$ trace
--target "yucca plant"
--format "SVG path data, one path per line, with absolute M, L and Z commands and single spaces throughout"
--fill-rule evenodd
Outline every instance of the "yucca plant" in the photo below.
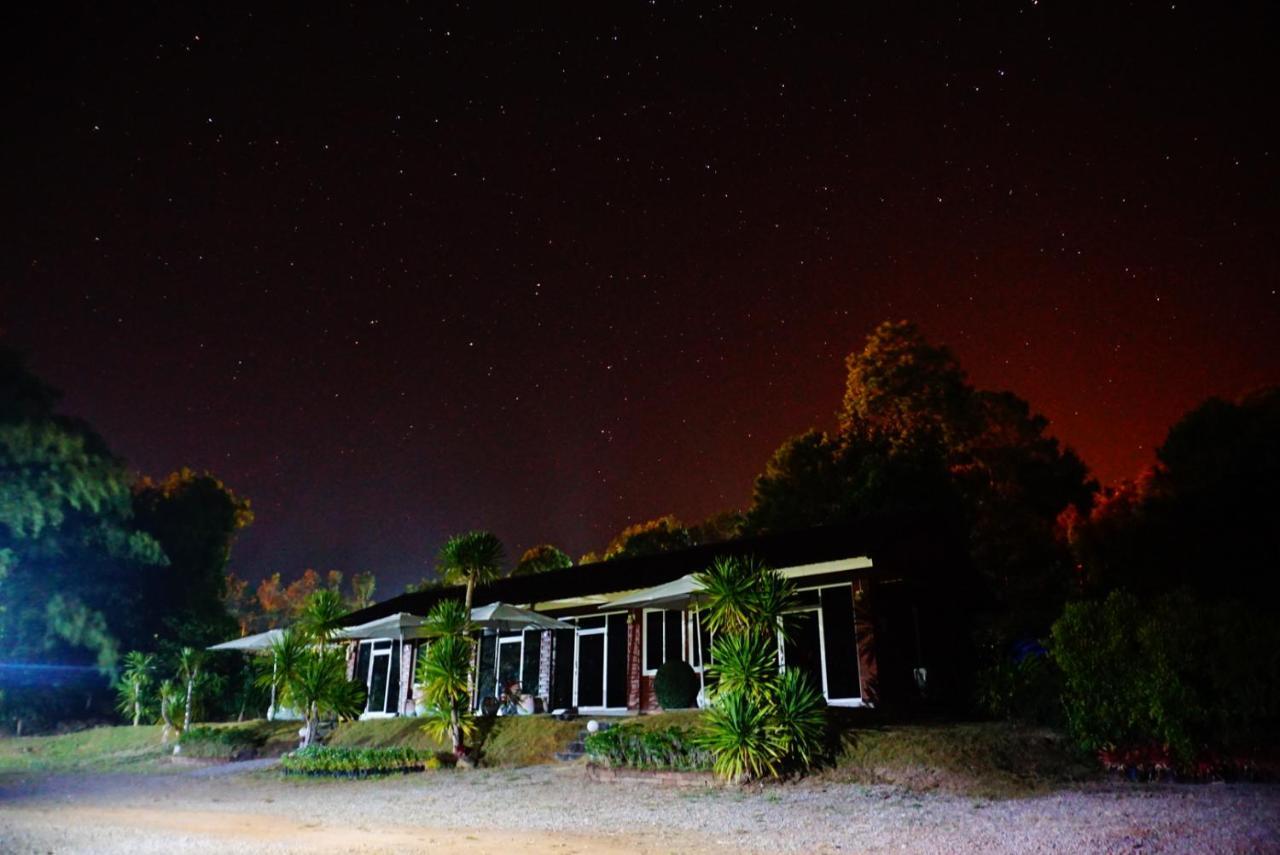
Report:
M 273 640 L 267 656 L 261 658 L 255 682 L 259 687 L 270 690 L 270 712 L 273 719 L 278 700 L 282 697 L 285 686 L 296 677 L 297 671 L 308 652 L 310 646 L 303 634 L 289 627 Z
M 735 634 L 758 628 L 757 619 L 755 587 L 759 573 L 759 566 L 753 559 L 732 556 L 716 558 L 706 571 L 696 575 L 695 579 L 703 592 L 703 622 L 713 632 L 719 634 Z
M 182 709 L 185 696 L 182 687 L 170 680 L 163 680 L 159 686 L 158 695 L 160 721 L 163 725 L 162 738 L 163 743 L 167 745 L 171 737 L 180 736 L 182 732 L 182 728 L 177 722 L 178 711 Z
M 484 531 L 473 531 L 450 538 L 439 551 L 437 558 L 437 569 L 442 579 L 449 584 L 466 584 L 465 610 L 468 616 L 472 607 L 475 587 L 491 581 L 499 576 L 504 556 L 503 546 L 495 535 Z
M 117 685 L 118 709 L 123 715 L 131 717 L 133 727 L 139 726 L 148 702 L 148 694 L 156 666 L 156 657 L 152 654 L 145 654 L 139 651 L 131 651 L 124 659 L 124 666 Z
M 313 744 L 316 740 L 321 717 L 328 714 L 343 718 L 355 718 L 365 706 L 365 687 L 361 683 L 347 679 L 345 656 L 339 649 L 308 649 L 291 677 L 284 685 L 284 701 L 292 708 L 302 710 L 306 720 L 301 743 L 302 747 Z
M 433 638 L 419 655 L 418 672 L 427 709 L 422 730 L 437 739 L 449 738 L 455 757 L 462 758 L 466 752 L 466 741 L 474 734 L 475 726 L 470 710 L 470 682 L 474 644 L 470 636 L 469 610 L 456 599 L 438 602 L 428 614 L 425 625 Z
M 721 694 L 742 694 L 754 702 L 763 703 L 773 690 L 773 683 L 779 670 L 775 644 L 761 632 L 748 631 L 738 633 L 718 635 L 712 646 L 712 657 L 707 666 L 707 672 L 716 682 L 716 693 Z
M 798 670 L 788 670 L 777 679 L 775 692 L 769 702 L 768 711 L 773 721 L 774 735 L 781 749 L 794 765 L 801 769 L 807 769 L 816 762 L 821 751 L 826 727 L 825 700 L 806 674 Z
M 706 624 L 717 633 L 707 670 L 717 681 L 717 696 L 704 718 L 703 745 L 715 755 L 715 769 L 721 776 L 737 781 L 811 767 L 820 752 L 825 725 L 825 701 L 799 670 L 778 674 L 778 637 L 785 637 L 787 612 L 796 606 L 794 586 L 778 572 L 746 557 L 718 558 L 707 571 L 695 577 L 705 593 Z
M 178 664 L 178 671 L 185 688 L 185 699 L 182 731 L 190 729 L 193 712 L 193 708 L 196 702 L 195 692 L 201 681 L 203 667 L 205 660 L 205 654 L 203 650 L 191 647 L 182 647 L 179 653 Z
M 467 636 L 471 629 L 470 615 L 462 601 L 452 599 L 438 602 L 429 612 L 424 622 L 423 627 L 429 638 L 435 638 L 449 636 Z
M 723 694 L 706 713 L 700 738 L 704 747 L 714 754 L 713 768 L 716 773 L 727 780 L 739 783 L 750 779 L 776 775 L 779 771 L 785 754 L 777 739 L 769 709 L 740 693 Z
M 332 641 L 341 625 L 342 620 L 348 613 L 348 609 L 339 592 L 323 589 L 314 592 L 308 596 L 297 622 L 299 630 L 308 638 L 319 644 L 324 644 Z

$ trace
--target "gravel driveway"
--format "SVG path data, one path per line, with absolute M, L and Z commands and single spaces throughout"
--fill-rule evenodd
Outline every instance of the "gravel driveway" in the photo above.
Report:
M 196 770 L 147 775 L 28 776 L 8 779 L 0 788 L 0 851 L 125 853 L 254 851 L 395 852 L 858 852 L 1280 852 L 1280 787 L 1269 785 L 1097 785 L 1034 798 L 994 802 L 941 794 L 918 795 L 892 788 L 816 782 L 745 790 L 710 788 L 673 789 L 644 782 L 588 782 L 580 767 L 549 767 L 431 773 L 369 781 L 294 781 L 267 770 L 212 775 Z

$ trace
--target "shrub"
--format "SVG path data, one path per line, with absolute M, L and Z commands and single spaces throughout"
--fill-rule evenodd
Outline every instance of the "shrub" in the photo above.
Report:
M 212 759 L 237 759 L 252 755 L 263 742 L 263 738 L 244 728 L 197 726 L 183 732 L 178 739 L 182 756 Z
M 1052 628 L 1051 654 L 1063 677 L 1063 705 L 1069 731 L 1081 748 L 1110 755 L 1154 745 L 1168 750 L 1177 769 L 1188 770 L 1207 749 L 1247 750 L 1261 745 L 1280 720 L 1280 631 L 1275 624 L 1240 603 L 1206 603 L 1181 590 L 1161 597 L 1147 607 L 1127 593 L 1114 592 L 1103 602 L 1072 603 Z
M 371 748 L 347 748 L 311 745 L 282 756 L 280 765 L 286 774 L 314 776 L 350 777 L 361 778 L 380 775 L 441 768 L 442 762 L 436 754 L 405 747 Z
M 667 710 L 688 708 L 695 705 L 700 686 L 697 674 L 688 663 L 680 660 L 673 660 L 663 663 L 657 670 L 654 682 L 654 690 L 658 701 L 662 708 Z
M 699 743 L 698 739 L 691 730 L 674 726 L 663 729 L 645 729 L 633 724 L 623 724 L 589 734 L 584 741 L 585 752 L 592 761 L 606 763 L 610 766 L 653 770 L 704 771 L 712 769 L 712 756 Z

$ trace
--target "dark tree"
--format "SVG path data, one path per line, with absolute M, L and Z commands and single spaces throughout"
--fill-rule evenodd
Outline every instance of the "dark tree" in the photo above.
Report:
M 542 544 L 530 548 L 523 553 L 512 572 L 511 576 L 531 575 L 569 567 L 573 565 L 572 559 L 560 549 L 550 544 Z

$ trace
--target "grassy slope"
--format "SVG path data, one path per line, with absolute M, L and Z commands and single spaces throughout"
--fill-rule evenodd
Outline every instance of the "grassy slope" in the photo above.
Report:
M 1059 736 L 1051 731 L 1000 723 L 877 724 L 871 716 L 854 715 L 837 718 L 838 733 L 834 765 L 818 774 L 821 780 L 895 785 L 916 791 L 941 790 L 988 798 L 1013 797 L 1032 794 L 1093 776 L 1091 766 L 1076 759 Z M 158 727 L 104 727 L 61 736 L 0 739 L 0 773 L 28 771 L 144 771 L 167 767 Z M 483 765 L 508 767 L 546 763 L 585 727 L 585 719 L 569 722 L 540 717 L 501 717 L 483 722 L 479 744 Z M 421 733 L 421 722 L 412 717 L 341 723 L 328 744 L 347 746 L 405 745 L 425 750 L 443 750 L 445 746 Z M 297 722 L 254 722 L 218 726 L 248 728 L 264 740 L 263 754 L 277 754 L 296 745 Z M 644 728 L 697 725 L 698 712 L 684 711 L 622 719 Z
M 840 733 L 835 766 L 820 773 L 827 780 L 876 784 L 892 784 L 916 791 L 941 790 L 989 798 L 1004 798 L 1030 795 L 1096 776 L 1095 767 L 1077 757 L 1055 731 L 1000 722 L 973 722 L 849 727 Z
M 160 726 L 118 726 L 94 728 L 64 735 L 0 739 L 0 772 L 38 771 L 59 772 L 88 771 L 150 771 L 168 760 L 173 748 L 162 745 Z M 277 754 L 296 746 L 298 722 L 268 722 L 259 720 L 241 723 L 214 724 L 210 726 L 242 729 L 250 732 L 261 745 L 259 752 L 265 755 Z
M 31 771 L 113 771 L 143 769 L 170 751 L 161 745 L 161 728 L 156 725 L 137 727 L 100 727 L 64 735 L 11 738 L 0 739 L 0 772 Z
M 543 716 L 533 717 L 500 717 L 481 721 L 477 742 L 484 766 L 522 766 L 551 762 L 556 751 L 563 750 L 583 726 L 583 721 L 564 722 Z M 371 746 L 404 745 L 425 750 L 445 750 L 447 745 L 432 739 L 422 732 L 420 720 L 412 718 L 397 718 L 345 723 L 340 725 L 329 740 L 328 744 L 338 746 Z

